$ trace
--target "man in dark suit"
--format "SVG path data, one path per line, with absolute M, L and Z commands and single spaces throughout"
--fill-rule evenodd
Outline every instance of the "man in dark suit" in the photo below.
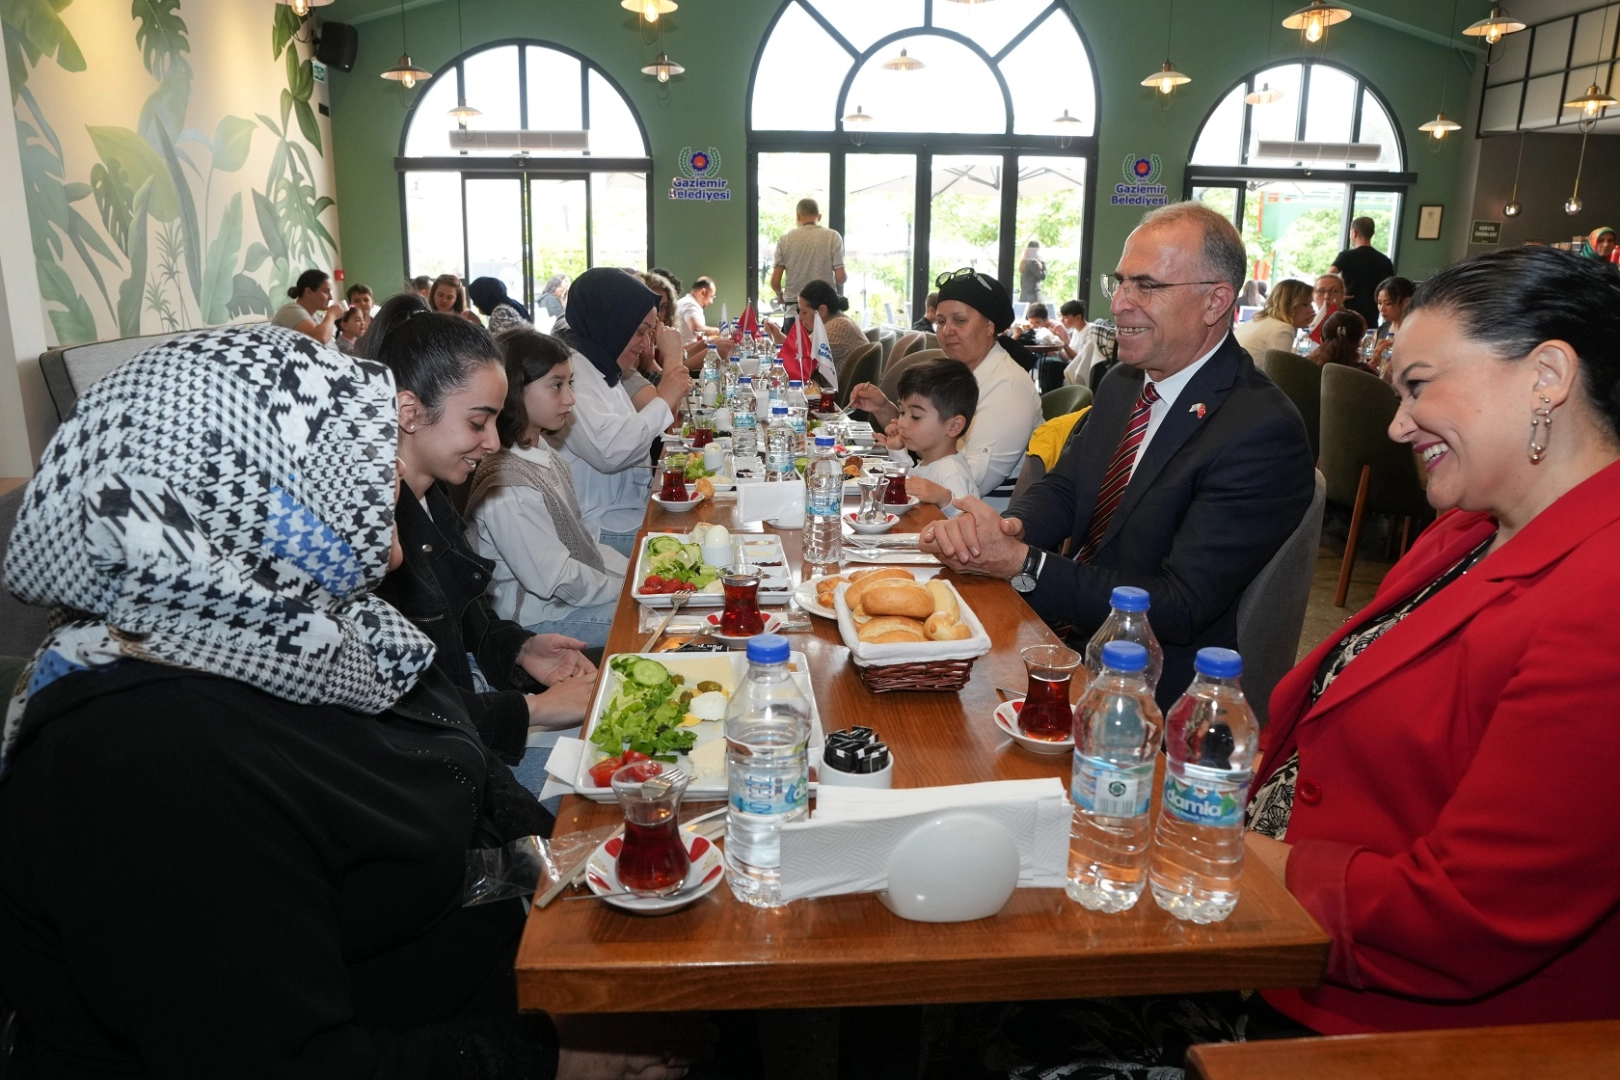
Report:
M 1167 708 L 1191 682 L 1193 657 L 1200 647 L 1236 647 L 1236 611 L 1241 594 L 1298 525 L 1314 493 L 1313 463 L 1303 422 L 1289 398 L 1259 371 L 1230 334 L 1232 307 L 1244 278 L 1246 259 L 1241 239 L 1228 220 L 1198 203 L 1180 203 L 1151 212 L 1130 236 L 1107 289 L 1118 328 L 1119 364 L 1103 378 L 1089 422 L 1054 469 L 1000 516 L 976 498 L 958 499 L 962 515 L 924 527 L 921 544 L 955 568 L 1009 579 L 1043 618 L 1070 623 L 1083 641 L 1109 616 L 1111 589 L 1124 584 L 1146 588 L 1151 596 L 1150 622 L 1166 653 L 1156 698 Z

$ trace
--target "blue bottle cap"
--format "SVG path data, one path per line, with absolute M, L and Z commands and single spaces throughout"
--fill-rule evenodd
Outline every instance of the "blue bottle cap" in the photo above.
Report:
M 1122 586 L 1113 589 L 1111 595 L 1111 605 L 1118 610 L 1129 612 L 1140 612 L 1149 610 L 1150 604 L 1149 592 L 1138 587 Z
M 791 388 L 802 388 L 803 384 L 801 380 L 795 379 L 791 379 L 789 384 Z
M 785 663 L 790 657 L 790 644 L 784 636 L 776 634 L 760 634 L 749 639 L 747 645 L 747 657 L 750 662 L 763 663 Z
M 1145 647 L 1138 643 L 1129 641 L 1110 641 L 1102 647 L 1102 660 L 1105 667 L 1123 673 L 1136 673 L 1144 670 L 1148 661 L 1148 653 Z
M 825 447 L 830 448 L 835 445 L 834 437 L 830 435 L 818 435 L 815 440 L 817 447 Z
M 752 381 L 752 376 L 744 375 L 740 377 L 740 383 L 745 383 L 751 385 Z
M 786 405 L 776 405 L 772 407 L 772 414 L 786 416 L 788 409 Z
M 1195 657 L 1195 670 L 1199 674 L 1214 678 L 1235 678 L 1241 675 L 1243 666 L 1240 654 L 1233 650 L 1215 647 L 1207 647 L 1199 650 Z

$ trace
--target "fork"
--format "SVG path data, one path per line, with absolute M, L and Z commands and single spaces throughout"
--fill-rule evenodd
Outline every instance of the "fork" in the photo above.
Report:
M 671 607 L 662 620 L 645 642 L 640 651 L 644 653 L 650 651 L 659 638 L 664 632 L 683 604 L 695 594 L 693 590 L 684 590 L 671 595 Z

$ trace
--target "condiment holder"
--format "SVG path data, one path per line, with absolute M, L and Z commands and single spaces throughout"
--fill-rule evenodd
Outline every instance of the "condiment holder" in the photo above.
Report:
M 825 785 L 885 789 L 892 788 L 894 768 L 892 753 L 872 728 L 853 727 L 849 729 L 829 733 L 826 737 L 818 777 L 818 783 Z

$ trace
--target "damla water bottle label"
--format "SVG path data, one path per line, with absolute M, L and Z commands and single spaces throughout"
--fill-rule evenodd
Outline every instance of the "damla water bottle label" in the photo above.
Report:
M 1241 825 L 1248 795 L 1249 774 L 1244 773 L 1238 783 L 1219 783 L 1204 785 L 1187 782 L 1167 773 L 1163 790 L 1163 809 L 1177 817 L 1190 823 L 1222 827 Z
M 1153 767 L 1151 762 L 1139 766 L 1117 767 L 1101 762 L 1082 759 L 1077 756 L 1071 784 L 1071 797 L 1076 805 L 1099 816 L 1112 817 L 1132 817 L 1147 813 L 1151 796 Z
M 730 806 L 741 813 L 757 816 L 783 816 L 793 814 L 807 805 L 809 789 L 807 770 L 796 774 L 764 773 L 749 773 L 732 778 L 730 796 Z
M 819 487 L 811 487 L 808 497 L 807 510 L 811 513 L 836 516 L 842 511 L 842 492 L 840 488 L 829 491 Z

